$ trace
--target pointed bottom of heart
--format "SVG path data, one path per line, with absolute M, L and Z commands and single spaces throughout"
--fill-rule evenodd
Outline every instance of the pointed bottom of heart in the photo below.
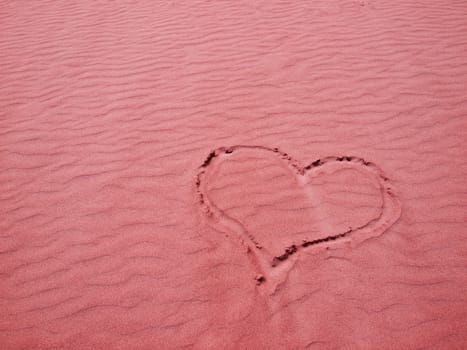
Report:
M 246 247 L 247 255 L 257 273 L 256 283 L 261 286 L 268 284 L 270 288 L 279 285 L 300 255 L 302 251 L 315 252 L 332 249 L 346 249 L 381 235 L 399 219 L 401 211 L 401 204 L 389 180 L 375 163 L 353 156 L 333 156 L 311 161 L 308 165 L 303 165 L 286 153 L 276 148 L 238 145 L 230 147 L 222 147 L 210 152 L 200 169 L 196 179 L 196 191 L 205 222 Z

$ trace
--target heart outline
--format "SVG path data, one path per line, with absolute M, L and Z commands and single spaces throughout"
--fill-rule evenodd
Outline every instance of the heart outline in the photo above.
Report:
M 230 147 L 220 147 L 211 151 L 199 169 L 196 179 L 196 187 L 199 203 L 205 216 L 209 219 L 222 224 L 227 231 L 235 232 L 241 244 L 245 247 L 250 260 L 259 271 L 256 277 L 257 284 L 261 285 L 268 281 L 275 281 L 276 285 L 284 278 L 283 273 L 287 274 L 299 256 L 300 251 L 311 246 L 324 246 L 324 243 L 329 243 L 324 247 L 329 248 L 330 243 L 335 241 L 355 243 L 349 238 L 358 237 L 363 237 L 366 231 L 368 238 L 358 241 L 360 243 L 368 239 L 380 236 L 399 219 L 402 209 L 401 204 L 388 178 L 376 164 L 355 156 L 330 156 L 315 160 L 304 167 L 288 154 L 276 148 L 257 145 L 235 145 Z M 379 216 L 370 220 L 361 226 L 309 241 L 305 240 L 299 245 L 293 244 L 285 248 L 283 254 L 273 257 L 272 261 L 268 263 L 269 257 L 261 252 L 261 246 L 240 221 L 228 215 L 211 201 L 205 188 L 207 171 L 212 164 L 219 160 L 219 156 L 232 153 L 239 149 L 254 150 L 259 150 L 273 153 L 286 163 L 297 176 L 312 175 L 316 169 L 330 164 L 343 164 L 353 166 L 355 170 L 370 172 L 379 182 L 379 186 L 382 202 L 382 209 Z M 375 235 L 374 231 L 379 231 Z

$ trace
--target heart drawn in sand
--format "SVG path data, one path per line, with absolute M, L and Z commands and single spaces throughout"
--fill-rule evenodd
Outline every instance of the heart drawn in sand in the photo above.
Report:
M 327 248 L 347 242 L 355 244 L 380 235 L 396 222 L 400 215 L 401 205 L 388 179 L 376 165 L 361 158 L 350 156 L 328 157 L 314 161 L 304 166 L 285 153 L 276 148 L 237 145 L 229 148 L 222 147 L 211 152 L 200 168 L 196 182 L 199 199 L 207 220 L 246 247 L 249 256 L 258 273 L 257 280 L 258 284 L 272 280 L 286 273 L 301 251 Z

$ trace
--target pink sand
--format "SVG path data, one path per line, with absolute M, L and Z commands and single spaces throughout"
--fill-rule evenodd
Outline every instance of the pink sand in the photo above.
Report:
M 465 1 L 284 1 L 129 1 L 107 2 L 1 1 L 0 18 L 0 349 L 466 349 L 467 343 L 467 7 Z M 304 167 L 319 159 L 332 160 L 303 177 Z M 337 160 L 352 155 L 352 164 Z M 286 254 L 275 267 L 273 259 Z M 242 148 L 238 145 L 256 145 L 257 149 Z M 318 239 L 320 243 L 300 246 Z

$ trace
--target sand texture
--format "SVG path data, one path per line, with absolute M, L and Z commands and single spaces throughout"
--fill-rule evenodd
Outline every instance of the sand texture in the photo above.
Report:
M 0 1 L 0 350 L 35 349 L 302 349 L 459 350 L 467 348 L 467 7 L 466 1 L 375 1 L 371 0 L 263 1 Z

